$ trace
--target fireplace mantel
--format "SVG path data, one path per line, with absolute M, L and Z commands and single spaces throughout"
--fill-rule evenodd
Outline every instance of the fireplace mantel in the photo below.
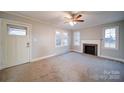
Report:
M 83 53 L 83 45 L 84 43 L 91 44 L 97 44 L 98 48 L 97 53 L 99 57 L 100 55 L 100 46 L 101 48 L 100 44 L 101 46 L 101 41 L 99 40 L 81 40 L 81 50 Z

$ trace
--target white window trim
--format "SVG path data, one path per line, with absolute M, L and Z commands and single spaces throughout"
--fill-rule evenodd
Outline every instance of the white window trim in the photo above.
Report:
M 55 31 L 55 48 L 63 47 L 62 46 L 62 39 L 61 41 L 61 45 L 57 46 L 59 45 L 56 45 L 56 32 L 59 32 L 61 35 L 61 32 L 59 31 Z
M 68 32 L 55 31 L 55 48 L 58 48 L 65 47 L 69 46 L 69 36 Z M 61 35 L 61 45 L 59 46 L 56 45 L 56 32 L 59 32 Z M 66 33 L 68 34 L 68 44 L 67 45 L 63 45 L 63 36 L 64 38 L 63 34 Z
M 107 27 L 104 27 L 103 30 L 103 37 L 102 35 L 103 39 L 102 45 L 104 49 L 105 49 L 118 50 L 119 48 L 119 26 L 111 26 Z M 116 28 L 117 29 L 116 36 L 117 34 L 116 40 L 117 38 L 116 42 L 117 40 L 116 44 L 116 48 L 112 48 L 106 47 L 104 46 L 105 40 L 105 29 L 109 29 L 110 28 Z
M 74 33 L 75 33 L 79 32 L 80 33 L 79 31 L 76 31 L 73 33 L 73 45 L 75 46 L 80 46 L 81 44 L 81 38 L 79 44 L 80 45 L 76 45 L 75 42 L 75 34 Z
M 62 46 L 65 47 L 69 45 L 69 37 L 68 32 L 63 32 L 62 35 Z M 64 33 L 67 33 L 67 45 L 65 45 L 63 44 L 64 40 Z

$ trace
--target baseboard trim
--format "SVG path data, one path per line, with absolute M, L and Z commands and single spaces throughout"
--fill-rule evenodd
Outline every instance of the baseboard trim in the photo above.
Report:
M 68 52 L 60 53 L 56 54 L 56 53 L 50 55 L 37 58 L 31 59 L 30 62 L 34 62 L 45 59 L 52 57 L 62 55 L 70 52 L 72 51 L 66 51 Z
M 61 55 L 69 52 L 68 50 L 68 52 L 56 54 L 56 53 L 50 55 L 37 58 L 31 59 L 30 62 L 34 62 L 45 59 L 55 56 Z M 0 70 L 1 70 L 11 67 L 15 67 L 13 66 L 5 66 L 7 67 L 3 66 L 1 67 L 0 65 Z M 23 65 L 21 64 L 17 64 L 14 66 Z M 22 64 L 27 64 L 25 63 L 24 63 Z M 29 63 L 28 61 L 27 63 Z
M 52 57 L 57 55 L 58 54 L 53 54 L 51 55 L 45 56 L 37 58 L 31 59 L 30 63 L 31 62 L 33 62 L 45 59 Z
M 121 59 L 112 57 L 101 55 L 100 56 L 100 57 L 109 59 L 119 61 L 124 63 L 124 59 Z
M 6 69 L 8 68 L 17 66 L 29 63 L 30 62 L 24 62 L 26 63 L 21 63 L 13 65 L 13 64 L 6 66 L 3 65 L 1 69 L 1 70 Z
M 75 52 L 82 53 L 82 51 L 76 50 L 72 50 L 70 51 Z
M 116 58 L 107 56 L 101 55 L 97 56 L 100 57 L 112 60 L 119 61 L 124 63 L 124 59 Z M 71 49 L 72 53 L 73 52 L 83 53 L 81 51 L 77 50 L 75 50 Z
M 52 55 L 41 57 L 30 60 L 31 61 L 29 62 L 33 62 L 45 59 L 55 56 L 56 56 L 56 54 L 52 54 Z M 23 64 L 17 64 L 13 66 L 14 65 L 10 66 L 12 65 L 8 66 L 4 67 L 6 66 L 2 66 L 0 69 L 1 70 L 12 67 L 20 65 L 26 64 L 26 63 L 21 63 Z M 29 63 L 28 61 L 27 64 L 28 62 Z

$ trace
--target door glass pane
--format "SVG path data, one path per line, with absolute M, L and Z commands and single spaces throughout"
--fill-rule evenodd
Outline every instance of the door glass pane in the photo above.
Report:
M 23 36 L 26 36 L 26 28 L 22 27 L 17 27 L 19 26 L 15 27 L 17 26 L 8 26 L 8 35 Z

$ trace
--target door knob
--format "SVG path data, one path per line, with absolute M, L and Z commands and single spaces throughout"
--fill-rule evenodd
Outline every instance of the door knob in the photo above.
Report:
M 30 43 L 27 43 L 27 47 L 30 47 Z

